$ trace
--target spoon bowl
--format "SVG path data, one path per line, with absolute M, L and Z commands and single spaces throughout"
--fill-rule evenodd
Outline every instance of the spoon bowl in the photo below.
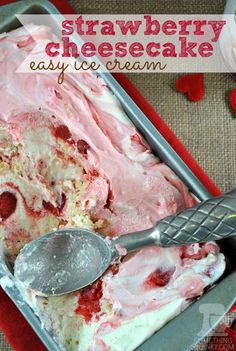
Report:
M 21 281 L 26 288 L 32 289 L 39 295 L 59 295 L 74 291 L 84 287 L 92 283 L 100 277 L 109 266 L 112 258 L 112 252 L 108 241 L 91 231 L 79 228 L 71 229 L 65 229 L 51 232 L 26 245 L 16 259 L 14 269 L 16 278 Z
M 66 228 L 46 234 L 26 245 L 19 254 L 15 262 L 14 273 L 16 278 L 27 288 L 31 288 L 38 295 L 60 295 L 80 289 L 94 282 L 105 272 L 113 260 L 132 251 L 152 245 L 157 245 L 164 247 L 177 246 L 223 239 L 236 235 L 236 188 L 233 191 L 215 198 L 207 200 L 191 208 L 186 209 L 179 213 L 162 219 L 151 228 L 137 232 L 124 235 L 111 239 L 106 239 L 89 230 L 80 228 Z

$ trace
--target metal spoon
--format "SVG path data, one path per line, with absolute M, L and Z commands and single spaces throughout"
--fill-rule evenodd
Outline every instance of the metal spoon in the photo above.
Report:
M 236 189 L 231 192 L 215 198 L 202 202 L 196 206 L 185 210 L 175 215 L 172 215 L 161 220 L 152 228 L 113 239 L 106 239 L 86 229 L 76 228 L 69 229 L 67 228 L 49 233 L 29 243 L 22 249 L 15 262 L 15 277 L 22 282 L 25 287 L 33 289 L 39 295 L 60 295 L 80 289 L 94 282 L 104 273 L 113 261 L 120 257 L 122 251 L 129 252 L 151 245 L 158 245 L 165 247 L 218 240 L 236 235 Z

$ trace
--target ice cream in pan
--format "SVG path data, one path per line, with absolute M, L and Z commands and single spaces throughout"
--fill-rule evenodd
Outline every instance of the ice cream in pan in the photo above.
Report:
M 39 74 L 15 73 L 18 66 L 27 55 L 32 43 L 22 28 L 0 36 L 0 107 L 0 217 L 0 236 L 9 255 L 13 261 L 25 243 L 55 228 L 79 226 L 92 229 L 105 236 L 114 236 L 149 228 L 159 219 L 194 205 L 196 201 L 181 180 L 151 152 L 148 146 L 131 123 L 114 96 L 101 78 L 87 72 L 74 75 L 68 75 L 62 85 L 57 85 L 57 77 L 52 74 Z M 169 320 L 178 314 L 203 293 L 204 289 L 218 279 L 225 269 L 225 260 L 215 242 L 200 245 L 196 244 L 172 248 L 149 247 L 127 256 L 118 264 L 114 265 L 96 282 L 88 288 L 58 297 L 37 297 L 33 291 L 21 289 L 25 298 L 42 322 L 43 327 L 47 328 L 57 341 L 62 350 L 90 351 L 109 350 L 133 350 Z M 34 27 L 42 34 L 45 29 Z

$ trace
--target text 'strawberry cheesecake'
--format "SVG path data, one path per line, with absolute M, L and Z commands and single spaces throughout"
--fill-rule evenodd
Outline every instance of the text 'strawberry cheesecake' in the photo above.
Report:
M 91 73 L 68 74 L 63 84 L 57 85 L 57 75 L 42 73 L 15 73 L 16 69 L 28 54 L 34 43 L 22 28 L 0 36 L 0 219 L 0 237 L 12 261 L 27 242 L 55 228 L 79 226 L 92 229 L 105 236 L 115 236 L 149 228 L 159 219 L 194 205 L 196 201 L 179 178 L 153 154 L 131 123 L 119 104 L 102 79 Z M 225 260 L 214 242 L 201 245 L 197 244 L 172 248 L 149 247 L 127 256 L 119 263 L 113 265 L 104 276 L 88 288 L 58 297 L 37 297 L 33 291 L 21 289 L 27 301 L 38 315 L 44 327 L 48 329 L 63 350 L 90 351 L 133 350 L 168 321 L 184 309 L 224 272 Z M 45 39 L 51 34 L 43 27 L 34 27 L 35 35 Z

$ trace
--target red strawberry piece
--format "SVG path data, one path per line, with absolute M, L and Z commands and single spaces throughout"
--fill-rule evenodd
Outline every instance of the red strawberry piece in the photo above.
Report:
M 169 281 L 174 271 L 173 269 L 168 270 L 164 270 L 158 269 L 157 270 L 151 273 L 147 278 L 144 283 L 144 286 L 147 288 L 151 288 L 162 287 L 168 284 Z
M 54 92 L 57 98 L 61 100 L 62 100 L 62 96 L 59 91 L 55 90 L 54 91 Z
M 187 94 L 188 99 L 194 102 L 197 102 L 203 99 L 205 90 L 204 83 L 204 76 L 202 73 L 190 74 L 182 76 L 176 80 L 176 88 L 178 92 Z
M 100 299 L 101 299 L 103 294 L 102 291 L 102 282 L 100 279 L 94 283 L 90 286 L 82 290 L 79 295 L 78 300 L 78 306 L 75 310 L 75 313 L 79 314 L 84 316 L 84 318 L 87 323 L 92 319 L 93 315 L 101 311 L 100 303 Z
M 58 216 L 60 215 L 64 207 L 66 200 L 66 196 L 63 192 L 62 195 L 61 203 L 58 207 L 54 207 L 50 202 L 47 202 L 43 200 L 43 205 L 45 209 L 46 209 L 53 214 L 53 215 Z
M 17 43 L 17 47 L 20 48 L 26 47 L 28 45 L 32 44 L 34 41 L 33 37 L 32 36 L 28 37 L 26 40 L 20 41 L 22 42 Z
M 69 128 L 65 125 L 58 125 L 60 126 L 56 127 L 55 132 L 55 136 L 58 138 L 62 139 L 66 141 L 72 138 L 71 132 L 70 132 Z
M 82 140 L 78 140 L 77 143 L 77 148 L 79 153 L 83 155 L 86 155 L 87 153 L 88 148 L 89 150 L 89 145 L 86 141 Z
M 108 195 L 106 203 L 104 207 L 109 209 L 114 199 L 114 196 L 112 191 L 109 187 Z
M 115 264 L 111 265 L 111 271 L 113 275 L 116 275 L 119 271 L 119 265 L 118 264 Z
M 235 114 L 236 114 L 236 89 L 232 89 L 230 93 L 230 97 L 229 98 L 230 104 Z
M 13 214 L 16 208 L 17 202 L 17 200 L 14 194 L 10 193 L 12 192 L 4 191 L 0 196 L 0 216 L 2 219 L 6 219 L 12 214 Z

